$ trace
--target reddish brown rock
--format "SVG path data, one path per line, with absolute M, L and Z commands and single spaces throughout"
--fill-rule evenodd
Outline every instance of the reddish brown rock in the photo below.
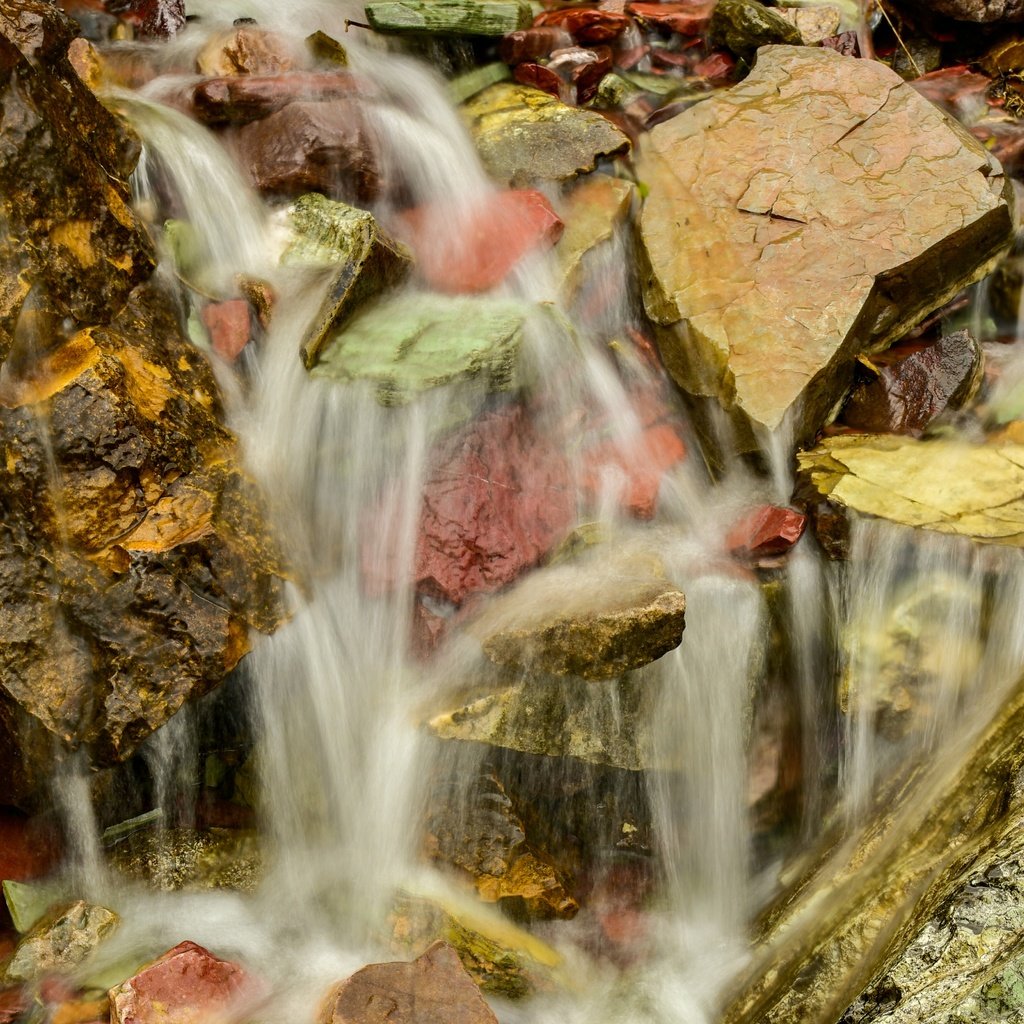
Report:
M 140 36 L 165 39 L 175 36 L 185 25 L 185 0 L 106 0 L 105 9 L 133 25 Z
M 56 838 L 45 827 L 12 809 L 0 808 L 0 880 L 26 881 L 46 875 L 55 865 L 60 854 Z M 8 920 L 6 907 L 0 903 L 0 925 Z
M 574 520 L 575 504 L 568 483 L 568 464 L 562 452 L 544 439 L 527 410 L 517 404 L 487 413 L 436 446 L 425 488 L 414 568 L 414 582 L 420 591 L 460 605 L 472 594 L 497 590 L 537 563 L 562 539 Z M 390 562 L 378 567 L 370 552 L 379 546 L 379 540 L 363 552 L 368 587 L 377 592 L 396 584 L 397 566 Z M 386 551 L 397 545 L 382 545 Z
M 455 1024 L 497 1024 L 497 1020 L 451 946 L 437 941 L 414 961 L 369 965 L 336 986 L 328 994 L 318 1016 L 318 1024 Z
M 249 306 L 245 299 L 233 299 L 208 305 L 202 309 L 202 320 L 209 334 L 213 350 L 222 358 L 232 363 L 249 342 L 252 332 Z
M 197 70 L 206 76 L 254 75 L 259 76 L 278 75 L 291 69 L 294 63 L 287 42 L 281 37 L 253 25 L 241 25 L 212 38 L 197 56 Z
M 927 425 L 946 410 L 960 407 L 974 394 L 981 380 L 982 356 L 979 345 L 967 330 L 961 330 L 931 343 L 915 343 L 900 345 L 860 363 L 873 375 L 855 386 L 842 411 L 841 422 L 847 426 L 873 433 L 893 433 L 919 436 Z
M 263 192 L 293 195 L 314 191 L 344 200 L 371 201 L 378 191 L 379 175 L 376 155 L 358 104 L 340 97 L 330 102 L 295 102 L 266 117 L 238 129 L 236 138 L 241 159 L 256 187 Z
M 806 517 L 793 509 L 770 505 L 756 507 L 738 520 L 727 535 L 726 545 L 732 553 L 745 557 L 757 557 L 782 554 L 794 545 L 802 535 L 806 524 Z
M 717 85 L 727 83 L 732 78 L 736 65 L 736 60 L 732 55 L 724 51 L 714 51 L 694 66 L 693 70 L 694 74 L 704 77 L 712 84 Z
M 550 55 L 555 50 L 571 43 L 571 38 L 565 30 L 556 26 L 552 26 L 513 31 L 501 39 L 500 54 L 503 61 L 511 66 L 528 61 L 536 61 Z
M 245 124 L 271 114 L 292 102 L 303 101 L 323 101 L 351 95 L 358 91 L 358 83 L 354 76 L 345 71 L 330 72 L 296 72 L 271 76 L 237 75 L 212 78 L 197 84 L 192 95 L 192 106 L 197 118 L 207 124 Z
M 520 84 L 537 88 L 559 99 L 563 98 L 564 88 L 564 83 L 562 79 L 556 72 L 541 64 L 533 62 L 523 62 L 515 66 L 513 73 L 514 80 Z
M 457 230 L 451 230 L 451 209 L 422 207 L 408 211 L 401 216 L 399 234 L 415 253 L 417 269 L 434 289 L 450 293 L 468 293 L 488 290 L 501 282 L 517 262 L 530 251 L 555 245 L 562 233 L 563 224 L 543 194 L 535 190 L 516 190 L 495 193 L 461 216 L 464 220 Z
M 630 18 L 624 14 L 592 8 L 582 8 L 577 7 L 543 13 L 534 20 L 534 27 L 559 27 L 567 31 L 577 43 L 603 43 L 615 39 L 630 25 Z
M 568 102 L 584 103 L 593 97 L 602 78 L 612 70 L 612 52 L 607 46 L 597 46 L 593 48 L 570 47 L 554 51 L 547 65 L 547 69 L 556 73 L 568 87 Z
M 852 30 L 823 38 L 818 45 L 825 48 L 834 50 L 844 56 L 860 57 L 859 40 L 857 32 Z
M 715 5 L 714 0 L 684 0 L 684 2 L 659 3 L 655 2 L 635 2 L 627 4 L 627 10 L 641 21 L 665 30 L 687 36 L 695 36 L 703 34 L 707 29 Z
M 0 989 L 0 1024 L 13 1024 L 20 1020 L 31 1004 L 31 999 L 27 990 L 21 987 Z
M 263 986 L 236 963 L 219 959 L 194 942 L 185 940 L 109 992 L 111 1024 L 195 1024 L 199 1021 L 227 1021 L 244 1018 L 262 996 Z

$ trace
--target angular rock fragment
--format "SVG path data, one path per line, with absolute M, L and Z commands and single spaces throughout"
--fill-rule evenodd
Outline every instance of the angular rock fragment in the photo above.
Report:
M 366 4 L 365 11 L 367 19 L 375 32 L 405 34 L 411 33 L 440 36 L 501 36 L 509 32 L 529 27 L 532 18 L 529 4 L 523 0 L 380 0 Z
M 197 1021 L 243 1019 L 262 995 L 262 986 L 238 964 L 218 959 L 207 950 L 191 941 L 184 941 L 109 991 L 111 1024 L 193 1024 Z
M 800 470 L 814 488 L 832 502 L 863 513 L 907 525 L 970 538 L 979 542 L 1024 547 L 1024 446 L 1012 443 L 971 444 L 965 441 L 941 439 L 920 441 L 905 437 L 860 435 L 831 437 L 813 450 L 797 454 Z
M 376 964 L 365 967 L 333 988 L 326 997 L 318 1017 L 318 1024 L 375 1024 L 385 1018 L 389 1024 L 497 1024 L 497 1020 L 451 946 L 437 941 L 414 961 Z
M 24 982 L 33 981 L 50 972 L 69 971 L 83 961 L 119 923 L 118 915 L 107 909 L 80 900 L 47 915 L 22 938 L 6 966 L 5 977 L 8 982 Z
M 375 384 L 378 400 L 385 405 L 404 405 L 424 390 L 459 380 L 476 379 L 493 393 L 513 389 L 518 381 L 517 358 L 523 330 L 531 309 L 516 300 L 467 297 L 447 298 L 425 294 L 404 294 L 379 303 L 366 310 L 328 338 L 320 350 L 320 360 L 311 373 L 316 377 L 342 382 L 363 381 Z
M 302 357 L 307 368 L 315 366 L 332 332 L 342 329 L 365 301 L 403 279 L 410 268 L 409 254 L 383 232 L 371 213 L 325 198 L 315 192 L 298 198 L 289 211 L 292 239 L 282 258 L 283 263 L 332 269 L 334 276 L 323 304 L 302 346 Z
M 287 40 L 256 26 L 242 24 L 226 32 L 214 35 L 206 44 L 197 57 L 197 69 L 203 75 L 210 78 L 241 75 L 264 76 L 279 75 L 290 70 L 294 63 Z
M 617 555 L 599 549 L 584 560 L 535 571 L 512 590 L 493 599 L 467 627 L 471 635 L 479 638 L 485 654 L 499 665 L 596 680 L 610 679 L 656 660 L 680 644 L 684 628 L 685 596 L 666 579 L 658 559 L 637 554 Z
M 989 154 L 882 64 L 842 57 L 832 50 L 781 46 L 764 48 L 746 81 L 680 114 L 651 131 L 636 172 L 650 190 L 642 214 L 642 236 L 651 268 L 644 291 L 648 312 L 658 323 L 679 325 L 660 339 L 665 364 L 678 383 L 696 395 L 715 395 L 734 414 L 745 435 L 739 442 L 752 447 L 754 431 L 776 429 L 791 411 L 798 440 L 811 434 L 823 421 L 847 385 L 856 353 L 883 348 L 926 314 L 989 269 L 1009 236 L 1011 220 L 1002 173 Z
M 802 535 L 806 524 L 806 516 L 792 509 L 769 505 L 757 507 L 740 518 L 729 531 L 725 544 L 732 553 L 746 557 L 755 557 L 777 555 L 785 552 L 797 542 Z
M 866 365 L 877 375 L 856 385 L 841 412 L 841 422 L 856 429 L 874 433 L 919 434 L 937 417 L 947 410 L 961 407 L 971 398 L 982 380 L 982 349 L 966 329 L 946 336 L 933 343 L 900 345 L 872 358 Z
M 485 167 L 496 180 L 515 188 L 541 181 L 564 181 L 594 169 L 599 157 L 618 155 L 629 149 L 629 139 L 605 118 L 593 112 L 571 107 L 540 90 L 512 83 L 500 83 L 481 92 L 464 105 L 463 113 Z

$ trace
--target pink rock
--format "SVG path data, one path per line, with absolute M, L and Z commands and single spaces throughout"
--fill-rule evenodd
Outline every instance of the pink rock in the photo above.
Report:
M 235 963 L 218 959 L 196 943 L 184 941 L 109 992 L 111 1024 L 211 1024 L 239 1019 L 251 1011 L 263 993 L 263 987 Z
M 318 1017 L 318 1024 L 457 1024 L 498 1024 L 496 1018 L 452 947 L 442 942 L 435 942 L 415 961 L 368 965 L 335 987 L 327 996 Z
M 413 249 L 420 273 L 433 288 L 449 293 L 483 292 L 500 283 L 519 260 L 531 250 L 550 247 L 561 237 L 563 224 L 544 195 L 537 190 L 515 190 L 495 193 L 464 213 L 453 230 L 451 210 L 431 207 L 418 207 L 401 215 L 395 232 Z
M 202 320 L 210 336 L 213 349 L 217 354 L 229 362 L 234 362 L 251 338 L 251 323 L 248 303 L 243 299 L 233 299 L 221 302 L 211 303 L 202 309 Z
M 726 542 L 728 548 L 733 554 L 755 557 L 782 554 L 798 541 L 806 526 L 806 516 L 792 509 L 773 505 L 763 505 L 752 509 L 737 521 L 729 532 Z
M 575 505 L 568 482 L 569 470 L 565 455 L 542 437 L 526 410 L 517 404 L 484 414 L 439 444 L 432 457 L 433 468 L 425 484 L 412 581 L 419 591 L 460 606 L 471 594 L 495 591 L 538 563 L 566 533 L 575 519 Z M 363 547 L 364 577 L 369 590 L 379 594 L 398 584 L 399 569 L 390 553 L 400 546 L 374 532 Z M 373 516 L 371 529 L 376 530 L 379 516 Z

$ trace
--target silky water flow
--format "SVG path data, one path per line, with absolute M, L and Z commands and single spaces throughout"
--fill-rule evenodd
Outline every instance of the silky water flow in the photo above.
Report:
M 595 313 L 583 303 L 559 307 L 556 266 L 548 256 L 529 259 L 498 290 L 503 298 L 532 306 L 521 359 L 534 388 L 534 424 L 567 459 L 570 485 L 565 499 L 586 531 L 659 563 L 688 599 L 683 642 L 627 685 L 611 684 L 612 700 L 593 719 L 612 739 L 642 745 L 646 772 L 621 772 L 603 800 L 647 805 L 659 884 L 650 904 L 651 940 L 640 963 L 621 969 L 589 956 L 576 922 L 541 924 L 535 932 L 561 959 L 555 992 L 518 1004 L 493 1001 L 506 1022 L 649 1021 L 653 1024 L 713 1024 L 727 988 L 746 960 L 749 921 L 773 889 L 772 871 L 795 843 L 811 844 L 837 806 L 853 831 L 868 814 L 878 780 L 926 758 L 1016 679 L 1024 663 L 1020 554 L 977 549 L 963 541 L 855 518 L 849 563 L 830 566 L 809 535 L 799 542 L 774 588 L 737 569 L 727 552 L 726 526 L 753 503 L 787 500 L 792 488 L 785 439 L 766 440 L 767 478 L 727 451 L 719 451 L 714 479 L 703 467 L 696 435 L 688 435 L 689 458 L 662 481 L 658 515 L 642 526 L 623 514 L 624 465 L 641 458 L 639 396 L 671 389 L 642 359 L 623 355 L 617 366 L 608 346 L 639 322 L 629 239 L 616 237 L 587 266 L 590 283 L 618 297 Z M 200 276 L 212 288 L 243 272 L 271 280 L 280 301 L 258 355 L 244 355 L 251 385 L 243 389 L 228 366 L 217 368 L 250 468 L 264 489 L 293 576 L 290 620 L 274 636 L 258 638 L 244 668 L 255 732 L 266 877 L 256 893 L 161 893 L 116 883 L 104 872 L 82 764 L 68 762 L 56 782 L 80 878 L 123 917 L 123 925 L 87 969 L 94 979 L 142 961 L 186 937 L 245 961 L 271 985 L 267 1020 L 311 1019 L 325 987 L 371 960 L 390 959 L 386 921 L 397 897 L 425 897 L 458 911 L 468 900 L 420 858 L 422 809 L 436 786 L 453 808 L 468 807 L 471 782 L 506 757 L 500 750 L 428 737 L 422 722 L 459 700 L 463 682 L 482 669 L 479 649 L 461 639 L 433 666 L 418 662 L 408 650 L 415 596 L 410 585 L 430 451 L 447 426 L 487 407 L 488 396 L 464 385 L 437 388 L 403 407 L 383 407 L 369 387 L 311 378 L 297 353 L 328 286 L 322 274 L 278 266 L 280 226 L 212 134 L 162 101 L 181 82 L 169 75 L 109 100 L 133 122 L 145 146 L 134 184 L 138 208 L 151 217 L 168 201 L 190 230 Z M 401 181 L 408 201 L 438 208 L 436 245 L 445 245 L 492 189 L 438 79 L 410 58 L 367 48 L 345 35 L 384 176 Z M 782 674 L 800 711 L 786 741 L 799 749 L 798 830 L 777 849 L 754 850 L 750 832 L 751 773 L 764 680 Z M 318 28 L 341 37 L 346 13 L 333 3 L 252 2 L 195 4 L 199 19 L 170 47 L 197 51 L 211 29 L 246 14 L 297 41 Z M 183 765 L 196 757 L 196 731 L 209 697 L 150 737 L 142 751 L 165 809 L 191 799 Z M 566 758 L 526 757 L 530 785 L 539 795 L 558 789 L 562 769 L 596 780 Z M 578 453 L 609 437 L 612 450 L 596 474 L 582 465 Z M 550 578 L 573 608 L 583 599 L 565 567 Z M 566 709 L 585 718 L 589 712 L 566 687 Z M 635 699 L 642 709 L 640 738 L 625 707 Z M 476 907 L 471 912 L 501 928 L 500 914 Z M 611 566 L 597 587 L 618 586 Z

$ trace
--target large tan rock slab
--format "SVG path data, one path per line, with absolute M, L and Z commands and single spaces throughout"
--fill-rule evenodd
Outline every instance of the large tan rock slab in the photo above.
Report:
M 692 394 L 717 397 L 735 416 L 750 447 L 757 432 L 776 429 L 793 409 L 797 437 L 813 434 L 848 385 L 855 355 L 887 347 L 927 313 L 986 272 L 1010 237 L 1013 221 L 1000 165 L 973 139 L 882 64 L 842 56 L 825 48 L 773 46 L 759 49 L 756 66 L 744 82 L 688 109 L 650 132 L 636 171 L 649 190 L 640 230 L 650 267 L 645 279 L 645 304 L 654 321 L 674 327 L 661 337 L 662 356 L 675 380 Z
M 318 1016 L 318 1024 L 409 1024 L 497 1024 L 497 1019 L 489 1008 L 452 947 L 442 942 L 436 942 L 414 961 L 407 963 L 398 962 L 369 965 L 338 985 L 328 995 Z
M 798 454 L 798 465 L 815 489 L 834 503 L 904 525 L 964 536 L 979 542 L 1024 547 L 1024 445 L 1009 443 L 979 445 L 952 439 L 922 441 L 895 435 L 854 435 L 829 438 L 813 450 Z

